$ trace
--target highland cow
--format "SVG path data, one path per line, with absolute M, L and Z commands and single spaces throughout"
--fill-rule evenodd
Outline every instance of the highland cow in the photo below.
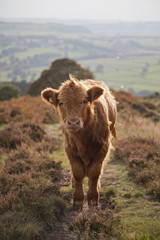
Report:
M 49 104 L 53 104 L 60 114 L 63 122 L 63 132 L 65 136 L 65 149 L 71 166 L 72 176 L 72 184 L 74 189 L 73 196 L 73 204 L 75 209 L 82 209 L 84 200 L 83 183 L 83 178 L 88 177 L 88 190 L 87 197 L 89 206 L 97 206 L 99 201 L 99 181 L 103 166 L 104 161 L 108 154 L 111 146 L 110 140 L 112 134 L 116 139 L 116 131 L 115 124 L 117 111 L 116 108 L 116 102 L 108 88 L 104 83 L 92 80 L 83 80 L 79 81 L 70 74 L 70 80 L 63 83 L 59 90 L 55 90 L 51 88 L 48 88 L 42 91 L 41 95 L 43 100 Z

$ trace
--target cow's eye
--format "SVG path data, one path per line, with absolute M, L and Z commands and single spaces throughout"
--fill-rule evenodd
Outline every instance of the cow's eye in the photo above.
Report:
M 85 100 L 81 103 L 84 104 L 85 104 L 89 101 Z
M 61 102 L 59 102 L 59 106 L 62 106 L 64 104 Z

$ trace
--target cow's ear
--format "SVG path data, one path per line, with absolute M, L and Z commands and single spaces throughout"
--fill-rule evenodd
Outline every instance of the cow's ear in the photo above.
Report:
M 59 91 L 56 90 L 51 88 L 46 88 L 48 89 L 43 90 L 41 93 L 42 100 L 50 104 L 54 104 L 55 107 L 57 107 L 58 103 L 58 97 Z
M 92 102 L 98 98 L 103 94 L 104 90 L 102 88 L 98 87 L 93 87 L 91 88 L 87 91 L 88 95 L 89 101 Z

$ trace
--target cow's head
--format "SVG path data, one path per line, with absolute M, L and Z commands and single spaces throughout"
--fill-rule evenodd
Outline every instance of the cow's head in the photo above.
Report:
M 84 124 L 87 120 L 88 116 L 91 115 L 91 111 L 93 111 L 92 107 L 92 103 L 100 96 L 103 94 L 103 89 L 99 87 L 95 86 L 88 89 L 85 86 L 85 85 L 80 82 L 71 75 L 70 76 L 70 80 L 69 80 L 62 84 L 62 85 L 59 90 L 51 89 L 53 88 L 48 88 L 42 91 L 41 94 L 43 101 L 48 102 L 46 103 L 52 104 L 57 108 L 60 113 L 66 129 L 68 130 L 75 131 L 79 130 L 83 128 Z

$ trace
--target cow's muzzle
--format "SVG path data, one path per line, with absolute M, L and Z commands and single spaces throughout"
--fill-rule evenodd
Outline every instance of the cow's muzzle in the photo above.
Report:
M 70 119 L 66 121 L 66 125 L 67 129 L 77 130 L 77 129 L 81 128 L 81 121 L 80 120 L 76 118 L 71 118 L 73 119 Z

